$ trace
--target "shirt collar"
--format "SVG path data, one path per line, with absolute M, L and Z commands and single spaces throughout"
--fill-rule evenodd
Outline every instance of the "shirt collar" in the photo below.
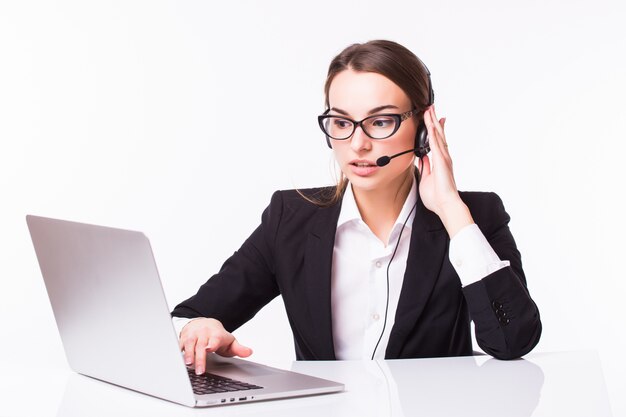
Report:
M 348 182 L 343 197 L 340 214 L 338 219 L 337 228 L 350 222 L 363 222 L 350 184 Z M 411 189 L 405 201 L 401 211 L 394 225 L 394 230 L 398 225 L 402 225 L 406 222 L 406 227 L 411 228 L 415 214 L 415 210 L 412 209 L 416 205 L 417 199 L 417 184 L 414 176 L 412 176 L 412 184 Z

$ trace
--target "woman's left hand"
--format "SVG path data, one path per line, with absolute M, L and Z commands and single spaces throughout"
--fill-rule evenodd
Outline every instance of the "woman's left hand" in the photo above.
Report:
M 474 223 L 469 210 L 459 195 L 454 178 L 452 164 L 444 131 L 445 118 L 438 120 L 435 114 L 434 106 L 430 106 L 424 113 L 424 121 L 427 127 L 431 151 L 430 156 L 424 156 L 422 163 L 417 164 L 421 175 L 419 188 L 420 196 L 426 208 L 436 213 L 442 221 L 450 237 L 454 236 L 460 229 L 470 224 Z

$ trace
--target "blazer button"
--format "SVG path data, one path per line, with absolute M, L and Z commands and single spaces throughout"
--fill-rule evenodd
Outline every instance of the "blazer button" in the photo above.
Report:
M 510 323 L 510 319 L 503 317 L 499 317 L 499 322 L 504 326 L 508 325 Z
M 492 304 L 493 309 L 496 310 L 500 310 L 504 308 L 503 304 L 498 301 L 493 301 Z

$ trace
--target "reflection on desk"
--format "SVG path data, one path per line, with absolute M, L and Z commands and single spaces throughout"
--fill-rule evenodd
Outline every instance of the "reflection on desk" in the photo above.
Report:
M 530 417 L 537 407 L 544 381 L 544 375 L 540 367 L 529 360 L 521 360 L 504 362 L 486 356 L 482 358 L 450 358 L 442 359 L 358 362 L 345 363 L 335 371 L 335 379 L 341 381 L 351 381 L 345 385 L 347 390 L 358 392 L 358 400 L 352 402 L 346 410 L 352 410 L 353 415 L 400 416 L 487 416 Z M 302 372 L 311 371 L 296 363 L 292 369 Z
M 202 416 L 206 415 L 275 416 L 429 416 L 586 416 L 602 417 L 611 415 L 609 404 L 599 359 L 596 352 L 537 353 L 520 360 L 500 361 L 487 356 L 475 357 L 374 361 L 294 362 L 291 370 L 346 383 L 346 392 L 335 394 L 228 406 L 209 409 L 192 409 L 131 391 L 76 374 L 69 375 L 61 402 L 48 405 L 25 402 L 19 409 L 6 410 L 0 404 L 0 415 L 56 415 L 60 417 L 79 416 Z M 19 396 L 27 397 L 28 393 L 19 389 L 15 401 L 20 402 Z M 0 376 L 0 386 L 9 381 L 10 375 Z

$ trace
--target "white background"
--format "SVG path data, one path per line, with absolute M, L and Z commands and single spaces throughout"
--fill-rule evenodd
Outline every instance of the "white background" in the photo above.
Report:
M 253 231 L 274 190 L 325 185 L 334 182 L 332 157 L 317 126 L 316 117 L 323 109 L 323 85 L 329 61 L 348 44 L 381 38 L 399 41 L 423 59 L 432 73 L 438 117 L 444 117 L 459 189 L 496 191 L 513 219 L 510 224 L 522 255 L 529 288 L 541 311 L 544 330 L 537 352 L 593 348 L 600 353 L 615 415 L 626 415 L 626 402 L 619 392 L 626 383 L 624 308 L 624 214 L 622 165 L 626 136 L 626 14 L 621 1 L 411 1 L 219 2 L 213 1 L 0 2 L 0 299 L 0 359 L 63 368 L 67 366 L 23 216 L 30 213 L 139 230 L 150 236 L 170 306 L 191 295 Z M 237 333 L 242 342 L 254 348 L 258 361 L 294 357 L 291 335 L 280 300 L 275 300 Z

